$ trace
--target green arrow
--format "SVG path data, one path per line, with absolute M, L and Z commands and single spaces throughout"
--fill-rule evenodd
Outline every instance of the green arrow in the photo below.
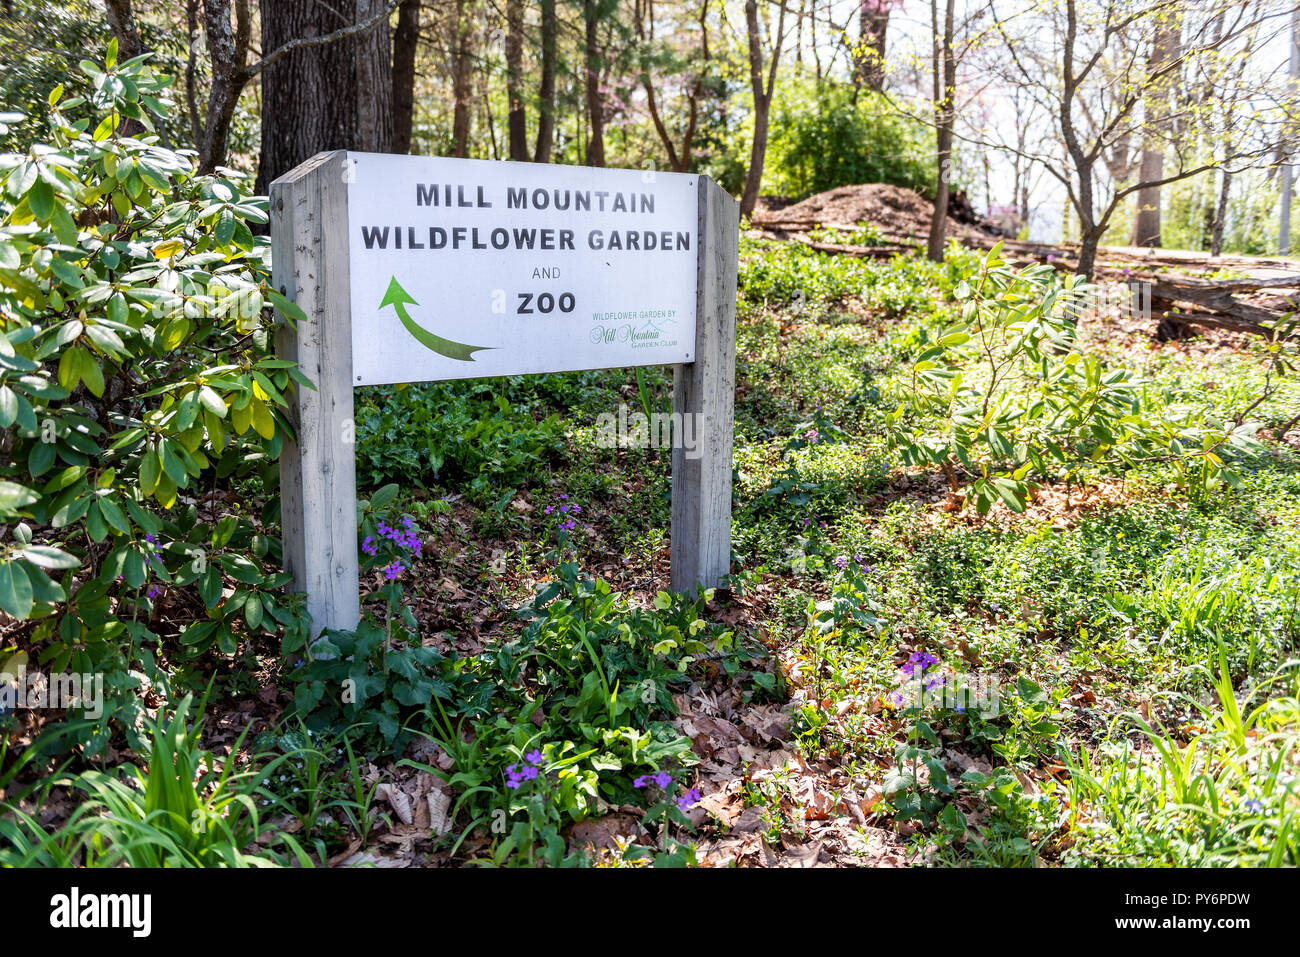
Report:
M 408 332 L 422 344 L 431 350 L 446 357 L 463 361 L 474 361 L 473 353 L 490 347 L 475 346 L 449 340 L 434 334 L 418 325 L 409 315 L 406 308 L 407 304 L 418 305 L 416 301 L 407 293 L 394 276 L 379 307 L 393 305 L 400 320 Z

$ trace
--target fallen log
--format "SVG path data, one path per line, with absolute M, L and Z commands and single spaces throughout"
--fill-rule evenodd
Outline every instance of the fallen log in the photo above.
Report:
M 1163 274 L 1130 277 L 1130 285 L 1145 284 L 1152 316 L 1157 318 L 1156 337 L 1163 342 L 1189 335 L 1189 326 L 1209 327 L 1264 336 L 1278 335 L 1278 325 L 1295 307 L 1291 299 L 1275 297 L 1267 303 L 1249 302 L 1235 297 L 1234 292 L 1275 288 L 1296 287 L 1300 282 L 1300 276 L 1288 274 L 1281 276 L 1216 280 L 1199 277 L 1171 277 Z

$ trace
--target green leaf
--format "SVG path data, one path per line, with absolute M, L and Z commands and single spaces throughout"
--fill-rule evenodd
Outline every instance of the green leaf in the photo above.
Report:
M 199 400 L 205 408 L 219 418 L 224 418 L 227 413 L 227 405 L 217 392 L 208 386 L 204 385 L 199 388 Z
M 21 564 L 11 561 L 0 562 L 0 608 L 17 620 L 25 620 L 30 612 L 34 602 L 32 586 L 25 569 Z
M 197 583 L 200 596 L 206 607 L 210 609 L 215 607 L 221 599 L 222 591 L 222 579 L 219 569 L 213 564 L 209 564 L 200 575 Z
M 22 485 L 9 481 L 0 481 L 0 513 L 12 512 L 38 501 L 39 496 L 32 490 Z
M 245 621 L 250 631 L 256 631 L 262 623 L 264 610 L 258 595 L 255 593 L 249 595 L 244 607 L 244 613 Z M 425 697 L 425 703 L 429 699 Z
M 130 524 L 126 516 L 112 496 L 105 495 L 98 500 L 99 506 L 105 520 L 112 528 L 124 534 L 130 534 Z
M 373 494 L 370 503 L 372 508 L 376 510 L 384 508 L 396 499 L 399 493 L 400 489 L 397 484 L 390 484 L 382 487 Z
M 79 559 L 55 547 L 42 545 L 30 545 L 19 552 L 19 556 L 43 568 L 57 570 L 76 568 L 81 564 Z
M 9 428 L 17 419 L 19 410 L 17 394 L 7 385 L 0 385 L 0 428 Z
M 38 178 L 26 195 L 28 205 L 36 219 L 42 222 L 48 222 L 53 213 L 55 197 L 53 187 L 43 179 Z

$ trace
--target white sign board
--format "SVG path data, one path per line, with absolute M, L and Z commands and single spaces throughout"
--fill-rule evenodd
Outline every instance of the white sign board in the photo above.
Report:
M 348 152 L 347 157 L 347 212 L 354 385 L 364 385 L 693 362 L 696 339 L 698 192 L 696 175 Z

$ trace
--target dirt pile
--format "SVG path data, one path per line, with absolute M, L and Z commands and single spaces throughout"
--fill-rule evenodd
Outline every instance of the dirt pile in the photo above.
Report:
M 934 207 L 932 203 L 911 189 L 885 184 L 861 184 L 840 187 L 815 195 L 795 204 L 782 206 L 778 203 L 759 205 L 752 217 L 753 226 L 766 230 L 789 232 L 804 232 L 820 226 L 850 229 L 861 223 L 870 223 L 889 241 L 908 243 L 924 242 L 928 234 Z M 980 223 L 968 201 L 959 195 L 948 216 L 948 235 L 959 239 L 988 237 L 995 231 Z

